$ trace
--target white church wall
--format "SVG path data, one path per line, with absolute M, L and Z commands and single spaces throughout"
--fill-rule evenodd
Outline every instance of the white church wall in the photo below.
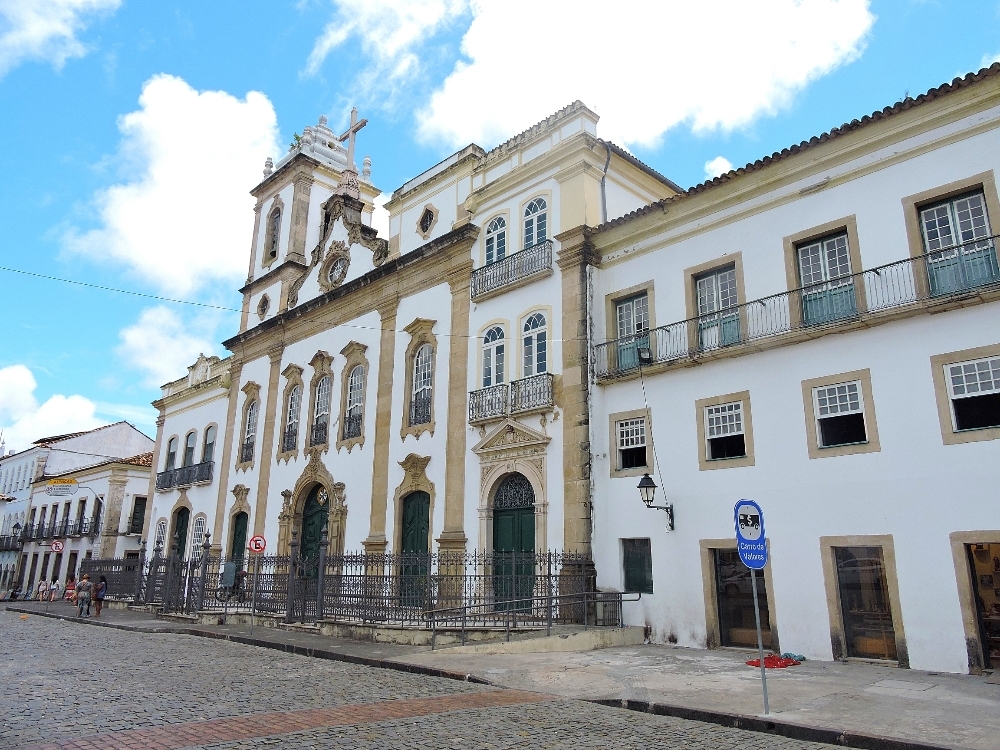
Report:
M 292 197 L 294 188 L 292 184 L 288 184 L 280 190 L 270 194 L 261 203 L 261 217 L 257 228 L 256 249 L 256 264 L 254 276 L 258 277 L 267 271 L 276 261 L 269 262 L 265 245 L 268 221 L 275 196 L 279 196 L 283 205 L 279 233 L 277 262 L 283 260 L 287 251 L 290 234 Z

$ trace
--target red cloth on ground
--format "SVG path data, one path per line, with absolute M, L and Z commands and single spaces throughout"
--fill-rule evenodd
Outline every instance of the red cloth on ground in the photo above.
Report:
M 765 668 L 775 669 L 779 669 L 801 664 L 797 660 L 785 658 L 775 654 L 770 654 L 764 657 L 764 664 Z M 760 664 L 760 659 L 747 660 L 746 665 L 759 668 Z

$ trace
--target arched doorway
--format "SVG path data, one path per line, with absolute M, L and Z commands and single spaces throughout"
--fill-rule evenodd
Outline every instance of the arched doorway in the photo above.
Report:
M 519 609 L 530 608 L 531 604 L 526 598 L 532 595 L 534 584 L 534 563 L 535 531 L 534 490 L 529 480 L 521 473 L 512 473 L 502 480 L 494 495 L 493 511 L 494 589 L 499 609 L 506 609 L 509 605 Z
M 299 554 L 305 559 L 318 560 L 321 539 L 323 530 L 326 526 L 327 521 L 329 497 L 326 489 L 321 485 L 317 484 L 312 488 L 307 497 L 303 510 Z
M 191 511 L 187 507 L 182 507 L 177 510 L 174 516 L 174 521 L 173 526 L 174 530 L 171 547 L 169 554 L 174 554 L 174 548 L 176 548 L 176 554 L 179 559 L 183 559 L 185 555 Z
M 425 556 L 429 550 L 429 529 L 430 495 L 423 491 L 414 491 L 404 497 L 402 505 L 401 552 L 402 553 L 401 580 L 401 602 L 402 606 L 423 607 L 425 601 L 429 560 Z
M 246 553 L 248 526 L 249 515 L 245 512 L 240 512 L 234 516 L 232 521 L 233 525 L 232 540 L 229 559 L 237 564 L 237 568 L 242 568 L 243 563 Z

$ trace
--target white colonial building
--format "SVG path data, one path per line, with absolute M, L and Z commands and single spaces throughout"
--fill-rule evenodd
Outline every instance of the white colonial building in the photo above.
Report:
M 200 357 L 186 377 L 163 387 L 145 530 L 149 540 L 188 553 L 209 534 L 214 552 L 240 560 L 249 534 L 264 535 L 271 553 L 287 554 L 294 531 L 305 554 L 316 553 L 325 526 L 330 551 L 567 551 L 592 553 L 599 587 L 643 593 L 625 612 L 628 623 L 648 626 L 653 640 L 700 647 L 746 647 L 753 639 L 747 573 L 734 554 L 733 503 L 744 497 L 763 505 L 771 557 L 762 586 L 768 645 L 819 659 L 864 658 L 934 670 L 973 671 L 1000 657 L 1000 551 L 994 469 L 1000 383 L 999 278 L 992 236 L 1000 211 L 993 171 L 999 166 L 1000 64 L 686 191 L 597 135 L 597 116 L 578 101 L 489 152 L 471 144 L 397 189 L 388 202 L 389 237 L 379 237 L 369 224 L 376 196 L 367 157 L 360 175 L 353 166 L 353 138 L 363 121 L 338 137 L 321 121 L 255 186 L 256 221 L 240 331 L 225 343 L 228 359 Z M 666 531 L 667 514 L 643 507 L 635 484 L 648 472 L 659 485 L 657 503 L 674 506 L 675 529 Z

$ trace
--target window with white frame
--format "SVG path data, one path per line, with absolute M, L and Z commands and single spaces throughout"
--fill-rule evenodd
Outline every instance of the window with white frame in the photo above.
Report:
M 487 330 L 483 339 L 483 388 L 504 383 L 505 361 L 505 351 L 504 332 L 501 326 L 494 326 Z
M 715 460 L 742 457 L 746 457 L 746 448 L 744 428 L 743 403 L 739 401 L 735 402 L 705 407 L 704 411 L 707 459 Z
M 803 287 L 810 287 L 830 282 L 830 286 L 838 286 L 834 283 L 839 279 L 841 285 L 849 282 L 848 278 L 852 272 L 848 244 L 848 238 L 846 232 L 835 235 L 819 239 L 798 247 L 797 251 L 800 275 L 800 282 Z
M 623 338 L 643 333 L 649 329 L 648 295 L 644 293 L 627 299 L 619 300 L 616 304 L 616 317 L 618 338 Z
M 958 431 L 1000 427 L 1000 357 L 992 357 L 946 365 L 945 370 L 954 421 L 954 429 Z
M 420 346 L 415 353 L 413 365 L 413 382 L 410 409 L 410 425 L 430 424 L 431 420 L 431 403 L 433 383 L 433 362 L 434 350 L 431 344 L 427 343 Z
M 956 256 L 960 250 L 955 246 L 990 237 L 990 227 L 983 192 L 976 192 L 948 200 L 938 204 L 921 209 L 920 215 L 926 250 L 930 253 L 950 248 L 950 252 L 931 258 L 935 260 Z
M 506 254 L 506 223 L 504 217 L 496 217 L 487 224 L 486 239 L 486 263 L 487 265 L 503 259 Z
M 737 306 L 737 282 L 735 266 L 714 271 L 697 278 L 696 282 L 699 316 L 708 315 Z
M 524 250 L 545 241 L 547 237 L 547 204 L 544 198 L 539 197 L 529 202 L 525 209 L 524 216 Z
M 175 436 L 168 440 L 166 456 L 164 467 L 164 471 L 169 471 L 175 468 L 177 455 L 178 444 L 178 440 Z
M 349 377 L 347 409 L 350 416 L 360 416 L 363 407 L 364 393 L 364 365 L 358 365 L 351 370 Z
M 163 546 L 165 542 L 167 531 L 167 522 L 161 519 L 157 524 L 156 527 L 154 539 L 154 548 Z
M 618 421 L 616 425 L 618 460 L 618 470 L 640 468 L 648 466 L 647 454 L 646 423 L 645 417 L 636 418 Z
M 323 376 L 316 387 L 315 407 L 311 441 L 312 445 L 322 444 L 327 442 L 332 386 L 330 376 Z
M 182 466 L 186 467 L 191 466 L 194 462 L 197 433 L 193 431 L 188 433 L 185 440 L 185 446 L 183 456 Z
M 862 443 L 868 440 L 864 416 L 864 405 L 861 381 L 853 381 L 838 384 L 821 386 L 813 389 L 814 408 L 817 424 L 817 439 L 818 447 L 823 448 Z
M 196 560 L 200 560 L 203 550 L 204 537 L 206 528 L 206 520 L 205 516 L 198 516 L 194 522 L 190 547 L 191 553 L 191 557 Z
M 285 424 L 282 447 L 284 451 L 288 451 L 295 450 L 297 444 L 298 430 L 300 418 L 302 391 L 302 385 L 294 385 L 289 395 Z
M 201 459 L 202 463 L 212 462 L 214 458 L 214 451 L 217 432 L 217 428 L 213 425 L 207 428 L 205 432 L 202 457 Z
M 529 316 L 525 321 L 523 328 L 523 377 L 529 377 L 547 372 L 547 329 L 545 315 L 539 311 Z
M 253 455 L 258 416 L 259 402 L 255 398 L 251 403 L 247 410 L 246 424 L 241 459 L 245 463 L 253 460 Z

